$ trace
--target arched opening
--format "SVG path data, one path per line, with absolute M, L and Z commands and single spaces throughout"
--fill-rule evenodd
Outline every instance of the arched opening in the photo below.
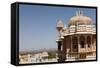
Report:
M 87 38 L 87 43 L 89 49 L 91 46 L 91 37 L 89 35 Z
M 72 40 L 72 51 L 74 52 L 78 52 L 78 38 L 77 37 L 73 37 Z
M 96 46 L 96 36 L 94 36 L 94 38 L 93 45 Z
M 85 38 L 86 37 L 82 36 L 80 38 L 80 46 L 81 48 L 85 48 Z
M 84 36 L 80 36 L 80 40 L 79 38 L 80 44 L 80 48 L 85 48 L 85 43 L 86 45 L 85 40 L 86 40 Z M 84 53 L 80 53 L 79 56 L 79 58 L 82 59 L 86 58 L 86 53 L 82 52 Z

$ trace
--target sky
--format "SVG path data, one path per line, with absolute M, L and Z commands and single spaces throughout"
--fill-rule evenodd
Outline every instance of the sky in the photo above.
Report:
M 30 5 L 20 4 L 19 7 L 19 51 L 28 51 L 33 50 L 44 49 L 57 48 L 56 39 L 57 41 L 57 34 L 56 25 L 58 20 L 61 20 L 65 23 L 63 24 L 67 26 L 69 22 L 69 20 L 71 17 L 76 15 L 76 10 L 77 12 L 80 8 L 83 12 L 83 16 L 84 15 L 91 17 L 95 23 L 96 17 L 96 10 L 92 8 L 86 8 L 70 7 L 64 7 L 50 6 L 46 6 L 34 5 Z

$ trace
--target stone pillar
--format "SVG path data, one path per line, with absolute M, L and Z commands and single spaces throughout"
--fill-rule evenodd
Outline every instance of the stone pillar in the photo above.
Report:
M 92 34 L 91 36 L 91 42 L 90 47 L 92 51 Z
M 85 36 L 85 52 L 87 57 L 88 48 L 87 50 L 88 47 L 87 42 L 87 36 Z
M 70 38 L 71 40 L 71 42 L 70 53 L 72 57 L 72 36 Z
M 95 36 L 93 34 L 93 55 L 96 56 L 96 51 L 97 45 L 96 40 L 97 40 Z
M 78 36 L 78 54 L 80 51 L 80 42 L 79 39 L 80 41 L 80 36 Z
M 60 41 L 57 41 L 58 47 L 58 62 L 61 62 L 62 60 L 62 50 L 61 52 L 62 41 L 58 40 Z
M 94 50 L 93 41 L 93 35 L 91 35 L 91 49 L 92 55 L 94 55 L 94 51 L 93 53 Z
M 64 36 L 63 43 L 62 47 L 63 46 L 62 50 L 63 48 L 62 53 L 63 53 L 62 56 L 62 61 L 65 62 L 66 58 L 66 48 L 67 44 L 66 43 L 67 41 L 66 36 Z
M 80 44 L 80 36 L 78 36 L 78 54 L 77 58 L 79 59 L 80 51 L 80 47 L 81 49 Z

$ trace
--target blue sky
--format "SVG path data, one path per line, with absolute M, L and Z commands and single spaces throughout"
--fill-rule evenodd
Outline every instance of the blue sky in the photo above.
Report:
M 96 10 L 92 8 L 83 8 L 67 7 L 59 7 L 47 6 L 31 5 L 21 5 L 20 3 L 19 10 L 19 51 L 24 51 L 35 50 L 42 49 L 47 48 L 45 49 L 53 48 L 57 48 L 56 42 L 57 34 L 56 26 L 57 20 L 61 19 L 64 23 L 66 25 L 68 25 L 68 22 L 71 17 L 75 15 L 76 11 L 80 10 L 79 9 L 83 10 L 84 14 L 85 15 L 91 17 L 95 23 L 95 19 L 96 15 L 95 17 Z

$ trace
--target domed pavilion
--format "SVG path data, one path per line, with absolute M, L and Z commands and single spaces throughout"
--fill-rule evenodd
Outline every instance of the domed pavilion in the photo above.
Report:
M 59 34 L 58 38 L 56 42 L 57 42 L 58 50 L 58 62 L 70 61 L 77 60 L 87 60 L 96 59 L 96 27 L 93 23 L 93 21 L 90 17 L 83 15 L 83 11 L 77 11 L 75 16 L 74 16 L 69 19 L 68 26 L 66 27 L 64 27 L 64 23 L 60 20 L 58 20 L 56 28 L 57 29 Z

